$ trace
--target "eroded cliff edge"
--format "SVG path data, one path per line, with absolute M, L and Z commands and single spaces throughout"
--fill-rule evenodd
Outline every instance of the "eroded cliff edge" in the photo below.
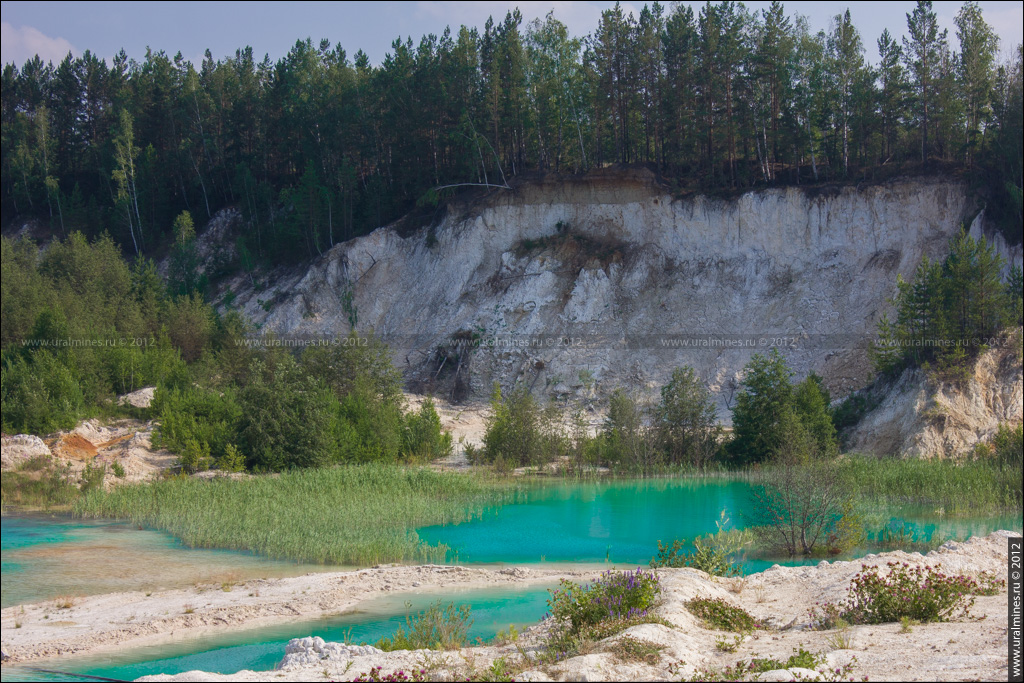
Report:
M 821 189 L 785 188 L 753 191 L 734 198 L 674 197 L 648 172 L 635 171 L 531 180 L 469 201 L 451 203 L 438 224 L 403 233 L 394 225 L 334 247 L 305 271 L 274 279 L 270 288 L 257 292 L 241 277 L 232 284 L 236 304 L 265 330 L 280 334 L 339 335 L 372 329 L 389 343 L 411 386 L 472 401 L 486 398 L 492 382 L 523 382 L 554 397 L 604 393 L 620 386 L 651 389 L 662 384 L 676 365 L 691 365 L 709 384 L 725 407 L 736 376 L 752 354 L 780 344 L 798 374 L 817 371 L 835 396 L 860 388 L 874 376 L 865 351 L 880 316 L 888 309 L 898 273 L 909 277 L 923 256 L 942 258 L 951 238 L 978 210 L 959 179 L 904 179 L 877 185 Z M 452 337 L 480 345 L 472 352 L 452 350 Z M 1020 248 L 1001 247 L 1008 258 L 1020 263 Z

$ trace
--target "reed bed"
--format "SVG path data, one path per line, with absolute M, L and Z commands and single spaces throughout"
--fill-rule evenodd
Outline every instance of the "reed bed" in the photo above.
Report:
M 449 548 L 443 545 L 431 546 L 420 540 L 413 529 L 420 526 L 463 522 L 481 514 L 486 507 L 502 503 L 514 495 L 512 484 L 479 477 L 384 465 L 365 465 L 288 472 L 235 480 L 224 478 L 209 480 L 178 478 L 146 484 L 120 486 L 110 491 L 90 491 L 75 503 L 73 513 L 80 517 L 117 519 L 169 532 L 191 547 L 214 547 L 255 552 L 268 557 L 315 563 L 364 566 L 387 562 L 442 562 Z
M 860 498 L 879 503 L 934 505 L 943 508 L 946 515 L 972 515 L 1021 510 L 1022 472 L 1020 465 L 1005 464 L 989 459 L 960 460 L 918 459 L 879 459 L 853 455 L 842 458 L 840 466 L 844 481 L 851 491 Z

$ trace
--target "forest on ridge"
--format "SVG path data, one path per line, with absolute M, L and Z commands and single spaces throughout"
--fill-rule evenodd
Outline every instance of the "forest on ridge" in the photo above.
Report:
M 380 66 L 327 40 L 299 40 L 281 60 L 258 59 L 249 46 L 220 61 L 207 52 L 201 64 L 150 50 L 140 62 L 121 52 L 108 64 L 89 51 L 55 65 L 38 59 L 4 66 L 2 80 L 2 223 L 37 216 L 61 237 L 78 230 L 93 238 L 106 231 L 131 258 L 170 248 L 175 217 L 188 210 L 199 226 L 223 206 L 239 206 L 246 222 L 232 269 L 303 261 L 418 208 L 427 223 L 439 201 L 468 185 L 505 186 L 517 176 L 538 172 L 579 173 L 611 164 L 648 164 L 675 191 L 730 192 L 755 187 L 883 180 L 901 173 L 963 173 L 984 196 L 989 214 L 1014 243 L 1021 240 L 1022 136 L 1022 46 L 1001 46 L 976 3 L 965 2 L 956 18 L 956 49 L 929 2 L 919 2 L 907 16 L 907 37 L 860 35 L 848 10 L 836 15 L 827 30 L 812 32 L 806 19 L 776 3 L 757 13 L 734 1 L 698 7 L 647 5 L 634 17 L 618 5 L 604 12 L 595 33 L 576 38 L 552 15 L 526 23 L 517 9 L 498 21 L 395 42 Z M 870 40 L 881 55 L 875 65 L 864 57 Z

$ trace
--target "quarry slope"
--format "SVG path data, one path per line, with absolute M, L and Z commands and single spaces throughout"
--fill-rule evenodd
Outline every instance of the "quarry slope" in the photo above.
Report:
M 230 283 L 238 307 L 265 330 L 282 335 L 333 336 L 372 329 L 392 346 L 397 364 L 414 390 L 471 402 L 485 399 L 494 383 L 526 382 L 535 392 L 562 399 L 606 394 L 618 386 L 650 391 L 662 384 L 677 365 L 691 365 L 715 393 L 722 409 L 729 403 L 739 372 L 753 353 L 780 346 L 798 375 L 817 371 L 837 397 L 864 386 L 873 376 L 865 350 L 880 316 L 888 310 L 898 273 L 909 277 L 923 256 L 943 258 L 950 239 L 976 211 L 962 182 L 955 179 L 906 179 L 872 186 L 817 189 L 785 188 L 750 192 L 735 198 L 674 197 L 646 171 L 619 172 L 578 177 L 542 178 L 449 206 L 438 224 L 403 234 L 393 225 L 335 247 L 305 270 L 271 280 L 268 288 L 256 291 L 243 276 Z M 480 344 L 473 352 L 451 346 L 452 339 Z M 1006 256 L 1020 262 L 1020 249 L 1002 246 Z

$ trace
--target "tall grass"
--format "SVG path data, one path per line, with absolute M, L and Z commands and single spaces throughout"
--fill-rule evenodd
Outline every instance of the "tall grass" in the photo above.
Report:
M 935 459 L 879 459 L 860 456 L 848 456 L 841 459 L 840 471 L 848 490 L 863 499 L 880 503 L 933 505 L 943 508 L 946 515 L 968 515 L 1021 510 L 1022 482 L 1022 467 L 1018 464 L 1005 464 L 992 459 L 981 459 L 958 461 Z
M 463 475 L 381 465 L 367 465 L 298 471 L 238 480 L 225 479 L 203 480 L 180 478 L 147 484 L 123 485 L 108 492 L 93 490 L 82 496 L 73 507 L 75 516 L 116 519 L 170 532 L 190 546 L 224 548 L 251 551 L 270 557 L 317 563 L 364 565 L 409 561 L 443 561 L 448 548 L 443 545 L 431 546 L 421 541 L 413 529 L 418 526 L 463 522 L 480 513 L 486 506 L 507 500 L 514 490 L 510 484 Z

